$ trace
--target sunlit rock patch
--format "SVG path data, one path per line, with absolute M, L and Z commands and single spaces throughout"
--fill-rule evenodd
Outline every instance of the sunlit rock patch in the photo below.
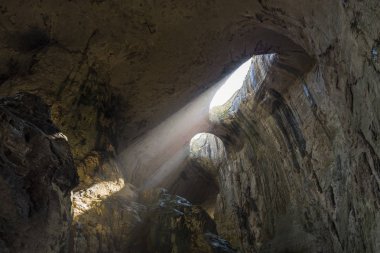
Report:
M 131 185 L 125 185 L 124 179 L 120 179 L 113 181 L 101 181 L 94 184 L 88 188 L 84 189 L 74 192 L 72 197 L 74 218 L 75 219 L 82 214 L 87 211 L 91 209 L 96 207 L 100 202 L 115 194 L 120 192 L 122 189 L 122 194 L 128 198 L 133 199 L 137 197 L 137 195 L 132 189 Z

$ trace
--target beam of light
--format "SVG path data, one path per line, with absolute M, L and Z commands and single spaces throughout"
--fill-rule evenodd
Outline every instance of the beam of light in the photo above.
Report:
M 225 77 L 177 112 L 130 145 L 123 151 L 119 154 L 119 160 L 123 167 L 127 180 L 133 183 L 139 188 L 152 187 L 162 184 L 166 180 L 181 169 L 180 164 L 188 156 L 188 145 L 192 137 L 199 132 L 208 132 L 211 128 L 209 117 L 210 101 L 213 100 L 212 105 L 220 103 L 221 100 L 217 98 L 213 99 L 216 94 L 229 98 L 233 95 L 229 92 L 235 93 L 239 88 L 236 84 L 231 90 L 228 85 L 227 88 L 219 89 L 223 86 L 224 87 L 227 82 L 235 84 L 240 81 L 242 85 L 245 75 L 248 71 L 250 60 L 248 60 L 231 75 Z
M 208 106 L 211 99 L 218 87 L 213 86 L 163 122 L 130 145 L 123 151 L 119 154 L 119 160 L 123 167 L 127 180 L 133 182 L 138 187 L 145 185 L 151 185 L 148 181 L 152 180 L 157 184 L 165 179 L 162 175 L 170 175 L 178 166 L 180 157 L 185 158 L 183 155 L 179 155 L 179 151 L 183 149 L 194 135 L 199 132 L 207 131 L 210 127 L 210 123 L 208 117 Z M 175 159 L 177 162 L 168 163 L 167 161 Z M 164 169 L 165 173 L 157 172 Z M 177 154 L 178 157 L 173 159 Z
M 188 150 L 184 147 L 183 147 L 179 150 L 163 164 L 156 171 L 150 178 L 148 178 L 141 188 L 145 189 L 148 188 L 152 188 L 160 186 L 160 185 L 164 179 L 173 178 L 175 179 L 178 175 L 180 171 L 181 170 L 175 170 L 175 168 L 180 168 L 181 164 L 184 162 L 188 155 Z
M 223 105 L 242 87 L 245 78 L 248 73 L 250 65 L 251 65 L 251 58 L 245 62 L 237 69 L 233 72 L 227 80 L 216 93 L 212 100 L 210 104 L 210 109 L 214 108 L 214 107 Z

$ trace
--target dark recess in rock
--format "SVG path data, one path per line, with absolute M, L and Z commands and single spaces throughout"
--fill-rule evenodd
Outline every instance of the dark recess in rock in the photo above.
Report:
M 29 52 L 42 49 L 47 46 L 50 42 L 51 40 L 48 35 L 47 32 L 42 29 L 38 27 L 32 27 L 30 28 L 24 32 L 19 32 L 8 35 L 8 46 L 23 53 Z

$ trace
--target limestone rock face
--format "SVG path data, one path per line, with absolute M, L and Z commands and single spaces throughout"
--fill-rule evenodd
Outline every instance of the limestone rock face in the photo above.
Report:
M 176 253 L 191 253 L 195 252 L 202 253 L 231 253 L 235 252 L 227 241 L 217 235 L 215 223 L 201 207 L 193 205 L 184 198 L 168 194 L 166 190 L 161 189 L 146 191 L 141 194 L 138 200 L 132 186 L 126 184 L 123 189 L 118 192 L 97 201 L 95 196 L 88 196 L 93 192 L 97 195 L 100 191 L 93 188 L 80 193 L 81 197 L 76 194 L 78 200 L 74 200 L 74 208 L 78 211 L 79 199 L 83 203 L 87 199 L 87 204 L 92 203 L 86 211 L 82 207 L 83 212 L 75 214 L 72 230 L 72 238 L 70 252 L 125 252 L 129 253 L 140 252 L 163 253 L 171 252 Z M 103 186 L 97 185 L 105 190 L 107 186 L 103 182 Z M 110 188 L 110 182 L 107 187 Z
M 289 67 L 279 71 L 280 63 L 271 57 L 262 56 L 254 58 L 243 88 L 229 101 L 229 105 L 221 108 L 226 113 L 219 114 L 216 129 L 224 144 L 220 149 L 227 151 L 227 164 L 219 169 L 219 193 L 215 214 L 219 232 L 244 252 L 379 252 L 379 245 L 377 237 L 380 231 L 380 202 L 379 159 L 377 145 L 377 138 L 370 129 L 363 128 L 362 116 L 356 113 L 361 104 L 367 104 L 368 100 L 358 96 L 331 98 L 331 91 L 327 87 L 332 77 L 327 75 L 321 75 L 319 67 L 300 73 L 289 71 Z M 375 81 L 379 76 L 374 71 L 373 65 L 364 60 L 363 64 L 364 72 L 368 71 L 368 76 L 364 77 L 366 84 L 377 93 L 378 87 Z M 368 116 L 375 125 L 379 123 L 380 115 L 374 112 Z M 344 77 L 334 76 L 337 83 L 343 86 L 350 85 Z M 378 102 L 375 98 L 369 110 L 377 111 Z M 321 56 L 318 61 L 325 61 L 327 56 Z M 342 65 L 342 71 L 347 71 Z
M 86 189 L 81 190 L 74 193 L 73 201 L 74 215 L 70 245 L 70 252 L 86 253 L 97 252 L 125 252 L 131 243 L 131 239 L 134 235 L 133 231 L 136 226 L 142 222 L 141 216 L 144 214 L 146 207 L 136 202 L 137 195 L 134 190 L 133 186 L 124 183 L 122 179 L 118 181 L 108 181 L 100 182 Z
M 190 154 L 189 156 L 194 165 L 194 166 L 206 169 L 205 173 L 209 174 L 212 177 L 216 179 L 219 171 L 219 168 L 224 166 L 225 160 L 225 151 L 223 146 L 223 142 L 219 138 L 212 134 L 204 133 L 200 133 L 193 137 L 190 143 Z
M 66 137 L 54 126 L 50 119 L 49 108 L 39 97 L 25 93 L 21 93 L 13 97 L 0 99 L 0 206 L 0 252 L 64 252 L 67 248 L 71 221 L 72 217 L 70 195 L 72 188 L 78 184 L 78 178 Z
M 195 252 L 204 253 L 231 253 L 235 252 L 228 242 L 217 236 L 216 227 L 214 222 L 204 210 L 198 206 L 194 206 L 188 201 L 182 197 L 170 195 L 163 189 L 158 191 L 152 191 L 142 197 L 142 201 L 148 206 L 148 210 L 144 215 L 144 220 L 142 224 L 136 228 L 132 241 L 132 252 L 143 252 L 162 253 L 166 252 L 177 253 L 191 253 Z
M 80 177 L 80 185 L 73 190 L 72 199 L 73 205 L 73 221 L 71 229 L 70 252 L 81 252 L 85 253 L 98 252 L 125 252 L 129 245 L 132 231 L 135 226 L 141 222 L 141 216 L 146 207 L 136 202 L 138 195 L 134 186 L 125 182 L 121 173 L 118 163 L 112 157 L 112 153 L 93 151 L 84 158 L 78 165 L 78 173 Z

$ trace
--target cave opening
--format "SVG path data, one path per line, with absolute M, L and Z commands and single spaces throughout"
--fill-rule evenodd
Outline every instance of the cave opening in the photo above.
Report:
M 226 102 L 232 98 L 232 97 L 243 85 L 244 80 L 247 74 L 251 64 L 251 58 L 250 58 L 242 64 L 235 70 L 232 73 L 225 82 L 218 90 L 215 94 L 211 101 L 209 106 L 210 110 L 218 106 L 223 106 Z
M 212 217 L 214 217 L 215 202 L 219 191 L 218 175 L 220 167 L 225 166 L 226 161 L 224 145 L 220 138 L 211 133 L 213 128 L 212 124 L 209 128 L 210 132 L 200 132 L 195 134 L 188 143 L 189 147 L 188 157 L 188 161 L 181 173 L 180 179 L 175 182 L 169 189 L 175 194 L 185 197 L 195 204 L 201 205 L 209 214 Z M 215 85 L 216 92 L 213 92 L 208 105 L 209 118 L 218 113 L 227 113 L 231 101 L 238 94 L 244 83 L 250 70 L 254 71 L 251 67 L 253 56 L 246 60 L 219 83 Z

